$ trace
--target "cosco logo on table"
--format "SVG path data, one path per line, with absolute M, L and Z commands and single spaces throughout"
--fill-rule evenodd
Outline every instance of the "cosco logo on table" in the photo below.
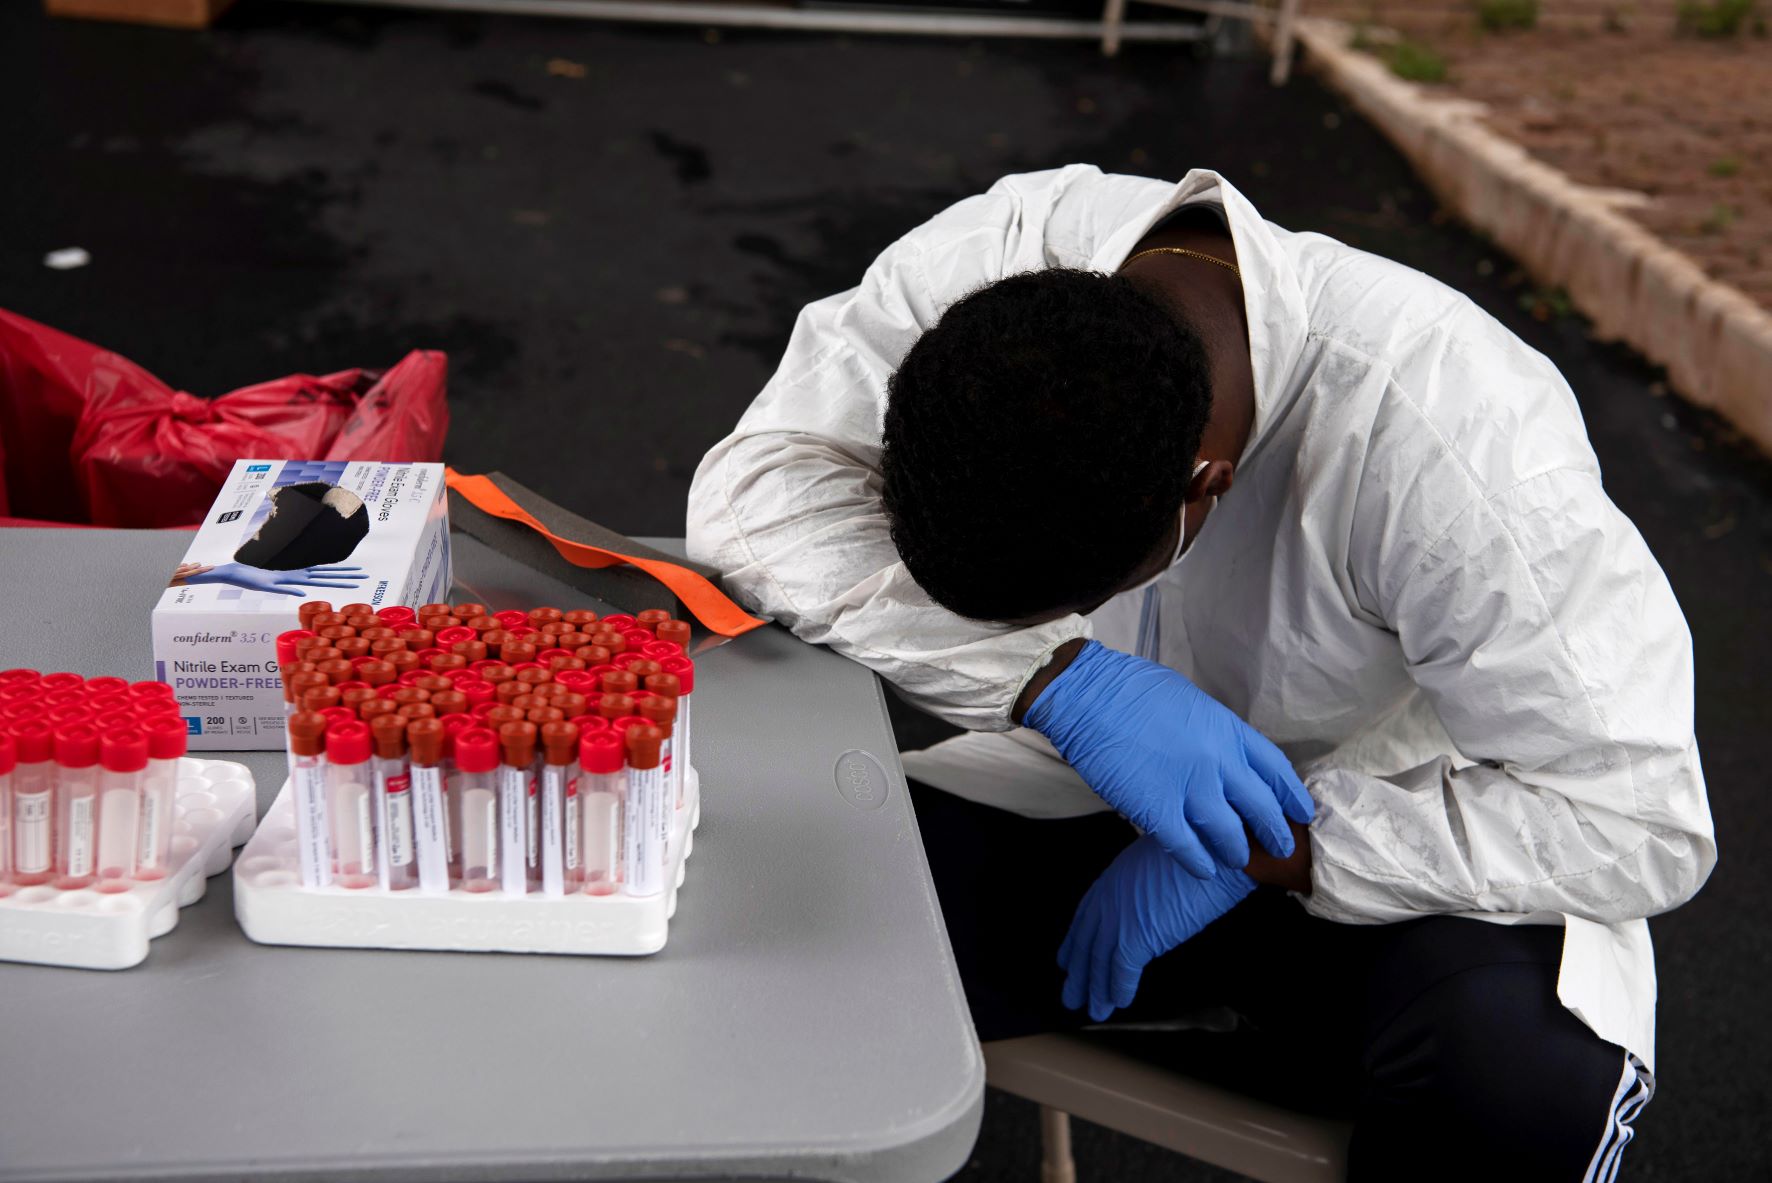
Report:
M 856 808 L 864 810 L 877 810 L 882 806 L 887 794 L 889 781 L 884 769 L 873 755 L 863 750 L 853 749 L 840 754 L 835 767 L 835 777 L 839 793 Z

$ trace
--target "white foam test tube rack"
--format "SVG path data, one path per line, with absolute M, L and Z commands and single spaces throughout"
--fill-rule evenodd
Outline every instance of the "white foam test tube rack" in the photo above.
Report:
M 0 888 L 0 960 L 89 969 L 122 970 L 140 963 L 148 956 L 151 940 L 174 929 L 181 910 L 204 896 L 208 878 L 227 869 L 233 848 L 253 834 L 255 792 L 250 771 L 237 763 L 186 758 L 173 761 L 172 806 L 162 828 L 167 832 L 166 854 L 159 874 L 146 878 L 138 866 L 136 878 L 65 889 L 53 885 L 46 873 L 34 884 L 9 883 Z M 19 779 L 14 769 L 15 806 Z
M 477 884 L 463 879 L 441 893 L 384 891 L 377 887 L 355 890 L 336 885 L 317 890 L 300 886 L 292 786 L 286 786 L 237 860 L 234 873 L 236 914 L 247 936 L 261 943 L 355 948 L 546 953 L 572 955 L 646 955 L 664 947 L 694 844 L 694 829 L 699 820 L 700 782 L 691 766 L 686 808 L 671 811 L 674 822 L 657 888 L 647 895 L 631 894 L 621 882 L 611 889 L 588 877 L 582 889 L 555 898 L 534 890 L 514 897 L 501 891 L 497 879 Z M 496 775 L 488 772 L 473 791 L 484 796 L 492 844 L 496 844 Z M 580 786 L 587 799 L 598 796 L 595 775 Z M 607 776 L 610 782 L 626 780 L 626 772 Z M 592 812 L 581 809 L 581 823 Z

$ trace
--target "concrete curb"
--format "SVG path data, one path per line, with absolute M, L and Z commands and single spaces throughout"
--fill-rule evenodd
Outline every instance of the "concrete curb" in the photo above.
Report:
M 1592 319 L 1598 338 L 1624 341 L 1667 369 L 1672 387 L 1691 401 L 1720 413 L 1772 455 L 1772 315 L 1736 288 L 1707 277 L 1696 263 L 1617 211 L 1636 196 L 1580 185 L 1481 124 L 1482 104 L 1436 96 L 1393 75 L 1377 58 L 1350 48 L 1351 29 L 1338 21 L 1301 20 L 1297 34 L 1313 66 L 1396 144 L 1442 201 L 1520 260 L 1538 283 L 1565 288 L 1576 306 Z

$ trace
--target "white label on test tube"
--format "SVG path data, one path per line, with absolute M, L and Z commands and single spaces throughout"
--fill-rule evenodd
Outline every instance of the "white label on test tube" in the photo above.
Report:
M 69 796 L 65 841 L 66 847 L 65 874 L 71 878 L 85 878 L 94 874 L 96 846 L 96 776 L 93 769 L 62 770 L 62 788 Z
M 544 894 L 557 897 L 564 895 L 565 863 L 565 845 L 562 832 L 564 822 L 566 766 L 548 764 L 543 767 L 541 806 L 541 879 Z
M 404 868 L 412 864 L 414 853 L 412 805 L 408 777 L 401 776 L 388 779 L 388 812 L 386 852 L 390 867 Z
M 14 852 L 11 828 L 12 802 L 11 773 L 0 773 L 0 888 L 5 886 L 11 882 L 11 864 Z
M 295 799 L 297 842 L 302 886 L 310 888 L 330 886 L 332 880 L 330 843 L 327 825 L 324 766 L 314 757 L 294 757 L 292 776 Z
M 397 769 L 400 765 L 377 756 L 372 759 L 372 795 L 378 833 L 384 838 L 375 845 L 375 871 L 380 888 L 387 891 L 390 887 L 388 844 L 390 826 L 388 790 L 387 782 L 391 768 Z
M 663 891 L 664 861 L 659 840 L 659 818 L 665 791 L 665 775 L 661 766 L 648 769 L 630 768 L 628 772 L 628 803 L 626 833 L 626 891 L 628 895 L 647 896 Z
M 658 861 L 661 867 L 669 861 L 669 846 L 674 818 L 673 779 L 668 761 L 670 740 L 666 739 L 661 746 L 661 762 L 658 769 L 660 776 L 660 788 L 655 807 L 655 822 L 658 832 Z
M 678 699 L 678 714 L 675 738 L 676 742 L 677 794 L 676 808 L 684 807 L 689 772 L 692 767 L 692 694 L 683 694 Z
M 525 851 L 526 867 L 531 878 L 539 878 L 541 826 L 540 821 L 540 802 L 538 788 L 538 779 L 531 770 L 527 788 L 526 839 Z
M 571 881 L 580 866 L 579 841 L 580 822 L 579 817 L 579 798 L 577 792 L 570 791 L 565 795 L 564 810 L 564 863 L 566 878 Z
M 170 842 L 170 831 L 177 779 L 177 758 L 149 759 L 144 775 L 137 858 L 137 874 L 157 877 L 164 874 Z
M 51 791 L 46 784 L 38 791 L 25 791 L 23 775 L 17 778 L 13 797 L 15 830 L 14 873 L 35 875 L 49 873 L 52 859 Z
M 527 890 L 526 827 L 531 778 L 529 769 L 500 765 L 498 773 L 499 837 L 500 885 L 505 894 L 524 895 Z
M 448 850 L 443 792 L 442 771 L 439 766 L 422 766 L 414 764 L 411 769 L 411 784 L 420 890 L 427 894 L 447 894 L 449 887 Z

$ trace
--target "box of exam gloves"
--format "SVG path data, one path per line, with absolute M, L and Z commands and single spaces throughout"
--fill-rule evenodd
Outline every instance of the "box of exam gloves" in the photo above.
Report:
M 155 676 L 175 688 L 194 750 L 283 748 L 285 710 L 274 644 L 278 634 L 298 627 L 298 606 L 308 601 L 412 606 L 445 599 L 452 579 L 444 469 L 440 464 L 345 461 L 239 460 L 235 465 L 152 613 Z

